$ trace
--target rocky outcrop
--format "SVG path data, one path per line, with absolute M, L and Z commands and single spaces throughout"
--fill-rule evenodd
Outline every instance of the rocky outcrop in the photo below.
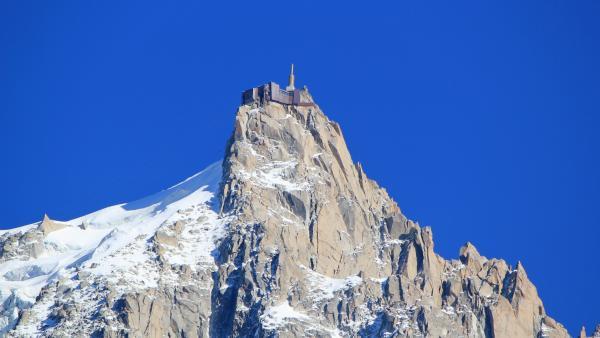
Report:
M 591 336 L 588 336 L 592 338 L 596 338 L 600 337 L 600 324 L 596 325 L 595 329 Z M 581 329 L 578 337 L 581 338 L 586 338 L 588 337 L 585 327 L 582 327 Z
M 39 258 L 45 251 L 44 237 L 50 233 L 68 226 L 68 225 L 51 220 L 45 213 L 43 220 L 35 225 L 36 227 L 26 231 L 7 232 L 0 237 L 0 263 L 10 260 L 26 260 L 30 258 Z M 10 280 L 14 277 L 6 276 Z
M 47 214 L 45 214 L 43 219 L 41 223 L 39 224 L 38 229 L 40 231 L 45 235 L 47 235 L 52 232 L 65 228 L 68 225 L 54 221 L 49 218 Z
M 353 162 L 340 126 L 326 117 L 317 105 L 291 106 L 267 101 L 238 107 L 234 129 L 226 149 L 219 186 L 211 203 L 193 197 L 176 205 L 178 211 L 163 219 L 167 205 L 194 192 L 187 187 L 167 196 L 136 203 L 140 211 L 156 205 L 148 222 L 125 232 L 122 226 L 103 232 L 107 224 L 117 224 L 113 212 L 76 221 L 82 231 L 97 231 L 105 236 L 90 253 L 82 251 L 73 263 L 51 275 L 32 305 L 21 306 L 18 316 L 7 319 L 10 336 L 184 337 L 279 336 L 283 337 L 328 336 L 363 337 L 569 337 L 564 327 L 547 315 L 536 290 L 520 262 L 514 267 L 502 260 L 484 258 L 470 242 L 460 248 L 458 259 L 447 260 L 435 253 L 432 229 L 409 220 L 386 192 L 367 176 L 361 164 Z M 23 233 L 3 235 L 1 260 L 11 261 L 39 254 L 44 247 L 44 235 L 64 230 L 63 224 L 46 218 L 38 226 Z M 133 205 L 124 209 L 122 223 L 141 220 Z M 94 256 L 114 243 L 122 243 L 97 260 Z M 313 101 L 307 91 L 302 92 L 304 102 Z
M 8 233 L 4 235 L 0 241 L 0 262 L 3 262 L 11 260 L 25 260 L 31 257 L 36 258 L 41 256 L 45 249 L 43 242 L 43 233 L 40 231 L 28 231 L 24 233 L 16 232 L 18 233 Z
M 220 210 L 238 216 L 220 247 L 219 273 L 212 292 L 215 300 L 210 332 L 215 337 L 283 334 L 291 335 L 309 330 L 320 336 L 333 334 L 371 336 L 390 335 L 413 336 L 523 337 L 544 336 L 567 337 L 566 330 L 546 315 L 541 301 L 520 262 L 513 270 L 505 261 L 482 257 L 470 242 L 460 249 L 460 260 L 447 261 L 435 253 L 431 228 L 423 228 L 407 219 L 385 191 L 367 177 L 361 165 L 352 161 L 339 125 L 329 120 L 317 107 L 283 106 L 274 102 L 259 106 L 242 106 L 237 113 L 235 127 L 225 158 Z M 277 322 L 269 318 L 283 306 L 292 314 Z

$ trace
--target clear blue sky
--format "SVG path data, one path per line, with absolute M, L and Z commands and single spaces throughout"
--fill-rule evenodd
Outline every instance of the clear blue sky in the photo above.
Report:
M 583 323 L 589 328 L 599 321 L 600 235 L 600 1 L 486 1 L 396 2 L 387 5 L 290 1 L 210 4 L 198 1 L 5 1 L 0 3 L 0 181 L 0 228 L 8 228 L 40 220 L 45 212 L 55 219 L 69 219 L 109 205 L 133 200 L 172 185 L 222 157 L 242 90 L 271 80 L 285 82 L 290 62 L 296 63 L 297 83 L 308 85 L 319 104 L 331 118 L 341 123 L 354 159 L 363 163 L 368 175 L 387 188 L 408 216 L 433 228 L 438 252 L 447 258 L 457 258 L 459 247 L 469 239 L 487 257 L 503 257 L 513 264 L 521 260 L 542 297 L 548 312 L 575 333 Z

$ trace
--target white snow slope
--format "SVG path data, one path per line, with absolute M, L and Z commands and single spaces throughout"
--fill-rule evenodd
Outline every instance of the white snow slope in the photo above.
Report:
M 71 276 L 79 270 L 84 270 L 97 275 L 104 276 L 108 280 L 120 278 L 125 274 L 128 282 L 124 287 L 142 288 L 156 286 L 158 276 L 153 275 L 152 267 L 145 266 L 150 255 L 144 246 L 147 241 L 161 226 L 178 221 L 185 221 L 185 216 L 202 217 L 207 221 L 200 235 L 189 239 L 190 250 L 195 253 L 192 258 L 200 265 L 214 264 L 210 255 L 220 237 L 224 235 L 224 224 L 210 206 L 211 200 L 218 188 L 222 173 L 220 161 L 211 165 L 204 170 L 176 185 L 158 193 L 134 202 L 112 206 L 63 223 L 66 227 L 47 234 L 44 239 L 44 252 L 37 258 L 30 257 L 26 260 L 14 259 L 0 263 L 0 336 L 13 326 L 20 309 L 31 307 L 43 287 L 56 280 Z M 32 224 L 13 229 L 1 231 L 0 236 L 7 236 L 25 232 L 36 228 L 37 224 Z M 39 317 L 44 315 L 43 306 L 37 310 Z M 175 255 L 171 259 L 177 263 L 182 258 Z M 28 333 L 35 334 L 35 327 Z

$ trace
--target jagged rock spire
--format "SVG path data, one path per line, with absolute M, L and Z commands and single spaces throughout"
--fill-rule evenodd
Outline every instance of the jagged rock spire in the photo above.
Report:
M 52 232 L 67 227 L 65 226 L 67 225 L 58 223 L 50 219 L 48 215 L 45 212 L 42 222 L 39 223 L 38 229 L 44 233 L 44 235 L 46 235 Z
M 325 337 L 332 330 L 342 330 L 347 336 L 382 336 L 393 331 L 402 336 L 536 337 L 542 334 L 542 324 L 552 328 L 552 338 L 569 337 L 565 329 L 546 315 L 536 290 L 519 262 L 513 271 L 504 260 L 487 259 L 469 242 L 461 249 L 460 260 L 445 260 L 434 252 L 431 229 L 421 227 L 407 219 L 386 192 L 366 176 L 362 166 L 353 162 L 339 125 L 327 118 L 317 105 L 311 107 L 273 103 L 259 107 L 247 105 L 239 107 L 234 131 L 226 152 L 221 206 L 224 213 L 237 215 L 237 221 L 230 225 L 230 235 L 220 248 L 217 275 L 214 290 L 222 290 L 215 294 L 211 321 L 211 335 L 216 337 L 235 336 L 269 336 L 285 331 L 296 337 L 309 330 Z M 284 310 L 303 320 L 277 321 L 278 315 Z M 369 318 L 385 317 L 385 325 Z M 293 86 L 293 71 L 289 77 Z M 366 304 L 378 304 L 371 308 Z

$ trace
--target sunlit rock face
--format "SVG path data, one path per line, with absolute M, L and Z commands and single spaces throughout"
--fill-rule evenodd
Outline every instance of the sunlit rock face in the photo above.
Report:
M 236 113 L 234 127 L 222 160 L 181 183 L 143 200 L 110 207 L 71 221 L 60 222 L 45 218 L 42 222 L 4 232 L 0 240 L 1 333 L 14 337 L 46 336 L 65 337 L 273 337 L 331 337 L 569 337 L 564 327 L 548 316 L 521 263 L 513 267 L 502 260 L 484 258 L 470 242 L 461 248 L 457 259 L 446 260 L 435 253 L 432 230 L 408 220 L 384 189 L 368 178 L 362 166 L 352 160 L 339 125 L 326 117 L 306 90 L 301 91 L 303 105 L 289 105 L 262 100 L 241 105 Z
M 220 243 L 218 260 L 219 272 L 215 280 L 211 332 L 215 336 L 301 336 L 306 332 L 319 336 L 372 336 L 559 337 L 568 336 L 564 328 L 548 317 L 534 287 L 520 264 L 513 270 L 505 261 L 482 257 L 470 242 L 461 248 L 459 260 L 446 260 L 435 253 L 431 229 L 421 227 L 406 218 L 388 194 L 366 175 L 361 165 L 352 161 L 339 125 L 326 117 L 318 106 L 292 106 L 270 102 L 239 107 L 234 131 L 226 150 L 220 207 L 221 212 L 236 215 L 236 221 L 230 224 L 229 235 Z

